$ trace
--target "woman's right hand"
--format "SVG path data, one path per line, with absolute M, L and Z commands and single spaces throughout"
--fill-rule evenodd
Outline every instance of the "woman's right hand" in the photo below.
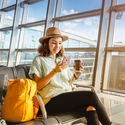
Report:
M 59 61 L 60 62 L 56 63 L 56 68 L 55 66 L 54 71 L 58 73 L 59 72 L 61 72 L 68 67 L 68 63 L 67 62 L 63 62 Z

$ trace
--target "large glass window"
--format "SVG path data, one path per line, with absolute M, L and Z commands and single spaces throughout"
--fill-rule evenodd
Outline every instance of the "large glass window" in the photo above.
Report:
M 108 54 L 112 55 L 111 56 L 110 65 L 109 75 L 109 79 L 106 81 L 109 81 L 107 87 L 108 89 L 121 92 L 125 92 L 125 62 L 124 64 L 125 60 L 125 51 L 124 53 L 122 52 L 113 52 Z
M 63 0 L 61 14 L 61 16 L 73 14 L 77 13 L 82 12 L 88 11 L 96 9 L 100 9 L 102 4 L 102 0 L 76 0 L 78 1 L 74 0 Z
M 11 11 L 6 12 L 2 12 L 1 15 L 1 19 L 2 19 L 0 23 L 0 28 L 11 26 L 13 25 L 14 14 L 14 10 Z
M 9 49 L 11 36 L 12 31 L 10 30 L 6 30 L 8 31 L 4 31 L 2 32 L 1 30 L 0 35 L 0 49 Z M 17 31 L 17 37 L 16 35 L 17 39 L 16 38 L 15 42 L 16 48 L 18 44 L 19 34 L 20 30 Z
M 45 20 L 46 16 L 47 7 L 48 1 L 49 0 L 44 0 L 40 2 L 38 2 L 34 4 L 29 5 L 29 9 L 28 13 L 27 22 L 33 22 L 41 20 Z
M 25 29 L 24 33 L 24 37 L 23 48 L 38 48 L 39 44 L 39 38 L 43 36 L 44 28 L 44 26 L 37 26 L 35 27 L 25 28 L 24 31 Z
M 120 11 L 120 12 L 113 12 L 113 14 L 115 13 L 115 20 L 114 17 L 111 23 L 114 24 L 112 28 L 111 26 L 111 31 L 115 31 L 113 32 L 111 32 L 111 36 L 108 36 L 113 38 L 111 42 L 110 40 L 108 46 L 110 49 L 110 51 L 107 50 L 106 64 L 105 67 L 104 84 L 103 88 L 106 89 L 108 89 L 117 92 L 123 92 L 125 93 L 125 61 L 125 38 L 124 40 L 125 32 L 125 12 Z M 121 52 L 121 48 L 122 46 L 122 50 Z M 113 50 L 114 49 L 116 50 Z
M 32 61 L 37 54 L 38 56 L 38 53 L 36 52 L 22 52 L 21 55 L 21 59 L 20 64 L 31 64 L 32 62 Z
M 79 19 L 68 21 L 63 22 L 59 23 L 59 28 L 61 29 L 62 33 L 67 35 L 69 36 L 69 40 L 66 42 L 68 43 L 64 42 L 64 47 L 72 48 L 73 47 L 78 48 L 83 47 L 81 48 L 86 47 L 96 47 L 98 34 L 99 24 L 100 17 L 98 16 L 94 17 Z
M 120 12 L 116 13 L 115 25 L 114 30 L 113 47 L 114 46 L 125 46 L 125 12 Z M 109 46 L 112 46 L 110 43 Z
M 0 65 L 5 65 L 6 67 L 7 63 L 8 55 L 8 51 L 0 51 Z
M 20 25 L 22 23 L 23 13 L 24 8 L 20 8 L 20 12 L 19 23 Z M 23 23 L 24 23 L 24 22 L 23 21 Z
M 81 81 L 82 84 L 87 85 L 91 85 L 92 83 L 92 79 L 94 64 L 95 56 L 95 52 L 66 52 L 65 54 L 71 58 L 69 66 L 71 67 L 71 70 L 74 70 L 74 60 L 78 60 L 77 59 L 81 60 L 81 62 L 82 62 L 84 66 L 84 70 L 82 74 L 77 81 L 81 82 L 79 81 Z
M 0 10 L 2 7 L 2 1 L 0 1 Z
M 6 0 L 7 1 L 7 5 L 5 6 L 12 6 L 10 5 L 16 4 L 16 0 Z M 4 0 L 3 0 L 3 1 L 4 1 Z
M 125 4 L 125 1 L 123 0 L 118 0 L 117 3 L 120 4 Z
M 4 32 L 0 32 L 0 49 L 8 49 L 10 44 L 11 32 L 12 31 L 2 31 Z

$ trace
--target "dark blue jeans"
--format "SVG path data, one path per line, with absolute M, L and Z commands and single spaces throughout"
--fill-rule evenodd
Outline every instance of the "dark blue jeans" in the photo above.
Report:
M 104 125 L 111 125 L 110 119 L 109 118 L 103 105 L 100 101 L 98 97 L 94 91 L 83 91 L 79 90 L 81 91 L 75 91 L 63 93 L 51 99 L 46 105 L 46 109 L 48 113 L 52 113 L 67 112 L 74 111 L 72 110 L 79 109 L 76 111 L 82 111 L 85 116 L 86 114 L 86 109 L 88 106 L 92 106 L 95 107 L 98 115 L 99 121 Z

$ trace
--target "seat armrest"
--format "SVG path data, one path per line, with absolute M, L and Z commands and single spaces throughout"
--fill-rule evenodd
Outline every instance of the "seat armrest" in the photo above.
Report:
M 37 94 L 38 98 L 41 111 L 44 119 L 47 119 L 47 112 L 45 106 L 45 105 L 42 98 L 38 92 Z
M 74 83 L 74 87 L 75 85 L 77 89 L 78 87 L 83 88 L 86 90 L 86 89 L 90 89 L 91 91 L 95 92 L 95 90 L 93 86 L 82 85 L 80 84 Z
M 82 85 L 80 84 L 74 83 L 75 86 L 78 87 L 91 88 L 93 88 L 93 86 Z

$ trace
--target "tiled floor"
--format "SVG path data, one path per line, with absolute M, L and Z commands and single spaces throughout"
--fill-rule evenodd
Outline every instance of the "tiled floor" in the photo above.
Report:
M 111 120 L 114 124 L 112 125 L 125 125 L 125 97 L 121 97 L 107 94 L 101 94 L 102 99 L 101 97 L 101 99 L 104 104 L 109 115 L 111 119 Z

